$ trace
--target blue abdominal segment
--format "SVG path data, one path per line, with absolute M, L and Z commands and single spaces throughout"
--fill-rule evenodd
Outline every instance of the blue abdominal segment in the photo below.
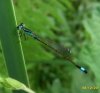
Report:
M 83 72 L 87 73 L 87 70 L 85 68 L 81 67 L 80 66 L 80 70 Z

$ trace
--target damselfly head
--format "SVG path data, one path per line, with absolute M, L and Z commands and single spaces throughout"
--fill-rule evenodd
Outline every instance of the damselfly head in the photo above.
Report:
M 25 28 L 25 24 L 22 23 L 16 27 L 18 28 L 16 29 L 21 30 L 24 26 Z

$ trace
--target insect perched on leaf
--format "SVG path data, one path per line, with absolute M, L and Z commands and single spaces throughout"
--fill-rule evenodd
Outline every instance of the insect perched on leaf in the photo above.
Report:
M 17 29 L 21 31 L 21 33 L 24 33 L 22 34 L 27 35 L 38 41 L 47 46 L 54 51 L 61 57 L 69 61 L 70 62 L 76 67 L 82 71 L 82 72 L 87 73 L 87 70 L 83 67 L 80 66 L 74 62 L 72 60 L 69 56 L 64 55 L 62 52 L 50 45 L 42 39 L 36 34 L 34 32 L 27 28 L 25 26 L 22 22 L 21 24 L 17 26 Z M 67 49 L 68 52 L 71 53 L 70 49 Z

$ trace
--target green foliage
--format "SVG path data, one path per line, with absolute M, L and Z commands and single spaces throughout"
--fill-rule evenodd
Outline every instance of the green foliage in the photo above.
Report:
M 52 92 L 53 81 L 54 83 L 56 79 L 58 79 L 64 91 L 64 86 L 66 90 L 67 91 L 63 93 L 71 92 L 74 93 L 80 92 L 85 93 L 85 92 L 90 93 L 91 91 L 91 90 L 87 90 L 85 91 L 80 88 L 83 86 L 90 86 L 95 85 L 93 86 L 98 86 L 97 81 L 99 81 L 99 76 L 100 75 L 96 74 L 100 70 L 93 68 L 96 67 L 96 63 L 91 63 L 94 61 L 98 60 L 97 63 L 99 67 L 99 60 L 97 55 L 99 55 L 98 48 L 99 41 L 97 41 L 99 37 L 98 33 L 100 33 L 95 31 L 97 28 L 97 31 L 99 30 L 99 19 L 98 21 L 99 12 L 98 8 L 95 7 L 99 6 L 98 7 L 100 6 L 99 4 L 97 5 L 96 2 L 98 1 L 92 0 L 93 1 L 79 0 L 81 1 L 73 0 L 25 0 L 23 3 L 23 0 L 19 0 L 19 2 L 16 1 L 16 5 L 15 5 L 17 17 L 19 23 L 23 21 L 30 29 L 32 29 L 38 34 L 48 40 L 53 40 L 59 44 L 59 45 L 63 45 L 66 47 L 70 47 L 72 51 L 73 56 L 73 60 L 81 64 L 87 65 L 87 69 L 88 67 L 89 73 L 87 76 L 80 73 L 74 68 L 70 66 L 72 64 L 66 66 L 64 61 L 58 58 L 58 57 L 44 49 L 45 48 L 39 44 L 41 43 L 38 43 L 33 40 L 33 41 L 29 40 L 24 42 L 25 41 L 22 41 L 24 50 L 25 57 L 27 62 L 29 74 L 31 82 L 31 85 L 37 87 L 38 92 L 44 85 L 46 87 L 42 88 L 45 90 L 49 88 L 48 93 L 53 93 L 54 90 L 58 93 L 55 87 Z M 62 67 L 62 69 L 60 69 L 61 64 L 59 64 L 59 62 L 64 63 L 65 67 Z M 55 77 L 54 79 L 50 78 L 52 77 L 51 72 Z M 99 91 L 94 90 L 92 92 L 98 93 L 97 92 Z M 34 80 L 32 81 L 33 78 L 35 78 L 35 82 Z M 48 64 L 50 66 L 44 66 Z M 66 68 L 66 71 L 62 70 Z M 84 81 L 81 83 L 82 79 Z M 58 48 L 58 45 L 55 47 Z M 45 82 L 46 83 L 41 83 L 41 82 Z M 93 78 L 97 78 L 96 80 Z M 53 60 L 56 59 L 57 61 Z M 96 49 L 97 51 L 94 50 Z M 91 59 L 94 58 L 96 59 Z M 54 65 L 52 64 L 55 63 Z M 51 81 L 52 83 L 49 82 Z M 88 84 L 86 83 L 89 82 Z
M 69 63 L 68 63 L 64 60 L 60 59 L 57 55 L 50 51 L 47 47 L 42 45 L 36 41 L 31 39 L 32 38 L 27 37 L 27 40 L 22 40 L 23 49 L 25 57 L 26 63 L 27 68 L 30 80 L 31 87 L 37 91 L 39 93 L 92 93 L 99 93 L 100 91 L 100 90 L 96 89 L 96 90 L 87 89 L 85 90 L 81 87 L 88 86 L 92 87 L 90 86 L 100 87 L 99 81 L 100 82 L 99 68 L 100 62 L 99 64 L 100 59 L 99 57 L 100 53 L 99 50 L 100 42 L 99 44 L 100 30 L 100 25 L 99 27 L 100 19 L 99 20 L 100 12 L 100 1 L 98 0 L 14 0 L 14 2 L 16 13 L 18 24 L 22 22 L 26 24 L 26 26 L 42 37 L 46 40 L 52 45 L 56 48 L 64 51 L 61 46 L 68 47 L 70 48 L 73 56 L 73 59 L 75 62 L 84 66 L 88 69 L 88 73 L 89 74 L 85 75 L 82 73 Z
M 36 93 L 27 87 L 22 83 L 12 78 L 4 78 L 0 77 L 0 83 L 2 86 L 3 87 L 13 90 L 23 90 L 29 93 Z
M 48 86 L 52 86 L 52 85 L 56 79 L 59 79 L 62 84 L 62 86 L 69 88 L 70 88 L 70 84 L 69 85 L 66 83 L 70 83 L 71 81 L 69 81 L 69 77 L 70 79 L 72 78 L 70 74 L 69 73 L 69 72 L 73 71 L 68 69 L 71 68 L 73 69 L 73 67 L 69 67 L 70 65 L 70 63 L 66 63 L 66 61 L 59 59 L 61 60 L 54 60 L 42 62 L 43 61 L 39 62 L 35 63 L 35 64 L 33 68 L 34 69 L 30 71 L 33 71 L 29 73 L 31 73 L 30 78 L 32 82 L 33 78 L 35 81 L 33 81 L 34 86 L 35 85 L 34 87 L 36 88 L 40 88 L 44 90 L 44 89 L 50 87 Z M 67 65 L 67 69 L 66 67 Z

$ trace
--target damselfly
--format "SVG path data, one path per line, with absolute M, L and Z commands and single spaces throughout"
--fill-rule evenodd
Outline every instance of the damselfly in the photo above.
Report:
M 58 50 L 47 43 L 40 38 L 39 36 L 29 29 L 25 27 L 25 26 L 22 22 L 21 24 L 17 26 L 17 29 L 22 31 L 22 33 L 25 33 L 23 34 L 28 35 L 38 41 L 47 46 L 51 49 L 55 51 L 58 55 L 72 63 L 72 64 L 82 71 L 82 72 L 87 73 L 87 70 L 83 67 L 80 66 L 74 62 L 73 61 L 71 58 L 62 54 L 61 51 Z

